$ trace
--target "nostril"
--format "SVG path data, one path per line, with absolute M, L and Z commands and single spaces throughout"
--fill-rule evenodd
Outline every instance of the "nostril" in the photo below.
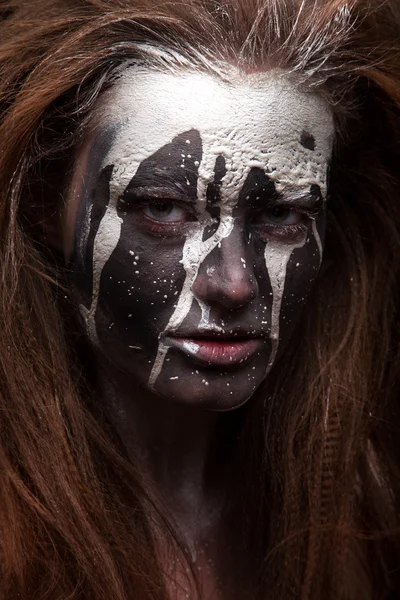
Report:
M 242 266 L 238 269 L 227 269 L 222 273 L 215 272 L 210 276 L 210 270 L 206 269 L 198 274 L 193 286 L 193 292 L 196 297 L 210 306 L 214 306 L 218 305 L 228 309 L 236 309 L 241 308 L 255 299 L 257 295 L 258 287 L 256 279 L 249 269 L 245 271 Z

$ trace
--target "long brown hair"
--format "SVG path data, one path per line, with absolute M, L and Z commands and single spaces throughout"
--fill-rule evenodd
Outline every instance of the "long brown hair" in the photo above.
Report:
M 272 374 L 264 395 L 248 412 L 237 444 L 235 514 L 242 526 L 238 535 L 254 566 L 253 598 L 317 600 L 323 598 L 377 600 L 398 586 L 396 572 L 400 565 L 400 468 L 400 414 L 398 410 L 400 238 L 400 11 L 397 0 L 193 0 L 162 2 L 148 0 L 0 0 L 0 12 L 0 306 L 0 600 L 63 600 L 79 598 L 98 600 L 166 599 L 165 577 L 157 560 L 150 525 L 156 521 L 173 541 L 173 529 L 155 501 L 142 473 L 122 455 L 100 413 L 92 411 L 84 371 L 76 361 L 70 321 L 61 317 L 63 297 L 62 276 L 47 252 L 39 224 L 62 204 L 60 174 L 68 176 L 73 150 L 78 144 L 97 96 L 110 84 L 119 65 L 137 60 L 163 68 L 216 70 L 226 61 L 243 70 L 285 68 L 303 85 L 325 95 L 334 110 L 337 134 L 329 184 L 329 219 L 324 264 L 285 358 Z

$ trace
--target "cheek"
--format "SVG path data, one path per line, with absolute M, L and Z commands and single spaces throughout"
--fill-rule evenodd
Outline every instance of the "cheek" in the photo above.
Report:
M 314 237 L 310 236 L 303 248 L 295 249 L 288 263 L 286 276 L 285 287 L 282 302 L 280 323 L 281 323 L 280 333 L 281 343 L 285 344 L 289 337 L 293 329 L 301 316 L 303 310 L 306 310 L 307 303 L 307 299 L 317 278 L 320 267 L 320 252 L 317 242 Z
M 100 342 L 111 342 L 110 337 L 127 347 L 135 343 L 152 353 L 156 351 L 159 333 L 165 328 L 177 302 L 186 275 L 180 263 L 183 243 L 169 243 L 165 240 L 149 239 L 124 223 L 120 240 L 110 259 L 106 264 L 101 275 L 99 302 L 96 318 L 97 331 Z

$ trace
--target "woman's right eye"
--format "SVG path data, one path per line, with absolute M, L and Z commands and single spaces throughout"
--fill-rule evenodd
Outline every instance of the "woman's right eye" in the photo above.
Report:
M 159 202 L 151 202 L 145 205 L 143 209 L 143 213 L 146 217 L 162 223 L 179 223 L 189 221 L 189 214 L 179 205 L 171 201 L 164 200 Z
M 196 220 L 195 212 L 191 205 L 187 203 L 161 198 L 151 198 L 149 199 L 143 199 L 134 207 L 135 218 L 139 227 L 148 232 L 154 235 L 162 237 L 180 237 L 184 234 L 186 224 Z
M 259 214 L 257 222 L 260 224 L 280 226 L 292 226 L 296 225 L 300 223 L 304 220 L 304 215 L 301 215 L 299 212 L 283 206 L 277 206 L 275 207 L 267 208 Z

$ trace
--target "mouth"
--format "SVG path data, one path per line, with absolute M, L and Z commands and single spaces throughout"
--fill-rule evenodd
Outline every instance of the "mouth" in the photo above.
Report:
M 240 365 L 246 361 L 256 352 L 261 349 L 265 341 L 259 337 L 238 337 L 219 335 L 212 335 L 208 336 L 192 334 L 184 337 L 170 336 L 168 341 L 171 346 L 180 350 L 185 354 L 199 362 L 209 365 L 225 367 Z

